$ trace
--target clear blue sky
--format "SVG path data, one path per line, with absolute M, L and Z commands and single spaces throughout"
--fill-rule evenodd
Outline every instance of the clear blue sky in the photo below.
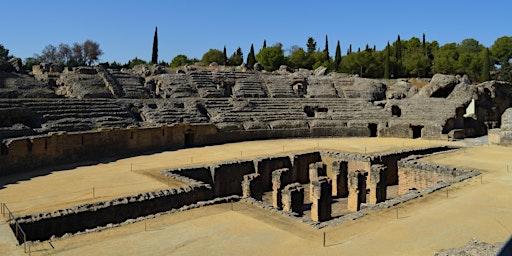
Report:
M 467 1 L 452 0 L 414 1 L 310 1 L 270 1 L 266 0 L 252 1 L 219 0 L 167 1 L 160 0 L 132 1 L 97 0 L 79 1 L 5 0 L 0 4 L 2 11 L 0 18 L 0 44 L 9 49 L 10 53 L 23 59 L 41 51 L 48 44 L 83 42 L 88 39 L 98 42 L 104 52 L 100 61 L 116 61 L 124 63 L 135 57 L 150 61 L 154 29 L 158 25 L 159 47 L 159 59 L 168 62 L 178 54 L 199 58 L 211 48 L 222 50 L 226 45 L 228 56 L 241 46 L 245 58 L 253 42 L 256 53 L 261 47 L 265 38 L 268 46 L 280 42 L 286 50 L 295 45 L 305 47 L 308 37 L 314 37 L 319 48 L 324 49 L 325 35 L 328 35 L 330 52 L 333 56 L 337 40 L 340 40 L 343 54 L 351 43 L 354 50 L 367 44 L 381 49 L 389 42 L 394 42 L 399 34 L 404 41 L 414 36 L 420 38 L 424 32 L 428 41 L 436 40 L 441 44 L 459 42 L 467 38 L 473 38 L 486 46 L 491 46 L 496 39 L 502 36 L 512 36 L 511 2 L 507 0 Z

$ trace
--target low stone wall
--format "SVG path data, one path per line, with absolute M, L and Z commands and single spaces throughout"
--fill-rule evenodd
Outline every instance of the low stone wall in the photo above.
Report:
M 434 186 L 443 181 L 451 180 L 469 173 L 470 174 L 476 172 L 476 171 L 453 167 L 442 166 L 431 163 L 417 161 L 418 156 L 413 156 L 398 162 L 399 187 L 398 192 L 400 195 L 405 194 L 412 190 L 423 190 Z
M 222 143 L 255 140 L 289 138 L 335 136 L 367 136 L 368 128 L 344 128 L 334 129 L 330 128 L 306 129 L 233 131 L 219 131 L 214 125 L 208 124 L 175 124 L 177 125 L 146 128 L 119 128 L 85 132 L 61 132 L 44 135 L 7 139 L 0 143 L 0 176 L 31 171 L 35 168 L 41 168 L 63 164 L 75 164 L 81 161 L 128 156 L 137 154 L 195 146 L 213 145 Z
M 44 213 L 19 217 L 17 219 L 27 236 L 27 241 L 47 240 L 54 236 L 59 237 L 69 233 L 83 232 L 87 230 L 123 222 L 127 220 L 180 208 L 186 205 L 194 204 L 200 201 L 213 200 L 213 194 L 210 185 L 195 182 L 188 186 L 140 194 L 133 196 L 124 197 L 109 201 L 83 205 L 71 208 L 56 211 L 49 213 Z

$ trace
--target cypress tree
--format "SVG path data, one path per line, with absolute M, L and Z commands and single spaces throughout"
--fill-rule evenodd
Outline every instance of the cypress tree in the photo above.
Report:
M 158 62 L 158 42 L 157 27 L 155 27 L 154 37 L 153 44 L 152 53 L 152 57 L 151 61 L 153 64 L 157 64 Z
M 335 71 L 338 71 L 341 63 L 341 52 L 340 41 L 338 40 L 336 48 L 334 64 Z
M 489 81 L 490 79 L 490 62 L 489 49 L 486 47 L 484 50 L 484 55 L 485 53 L 484 59 L 481 82 Z
M 329 56 L 328 41 L 328 37 L 326 34 L 325 45 L 324 52 L 326 60 L 329 60 L 330 56 Z
M 310 54 L 314 53 L 317 49 L 316 48 L 316 44 L 315 40 L 311 37 L 309 37 L 307 43 L 307 53 Z
M 400 35 L 398 35 L 397 40 L 395 43 L 395 50 L 396 66 L 394 74 L 396 78 L 399 78 L 402 74 L 402 48 L 401 44 Z
M 425 55 L 427 54 L 426 47 L 426 38 L 425 33 L 423 33 L 422 38 L 422 43 L 423 51 Z
M 250 51 L 247 57 L 247 66 L 250 68 L 252 68 L 256 62 L 254 50 L 253 44 L 251 44 L 251 46 Z
M 386 49 L 385 63 L 384 68 L 384 78 L 389 79 L 390 77 L 390 70 L 389 72 L 390 61 L 389 57 L 390 53 L 390 47 L 389 40 Z
M 266 45 L 266 40 L 264 40 L 263 45 L 262 49 L 263 48 L 264 50 L 267 46 Z
M 223 54 L 224 56 L 224 61 L 223 65 L 227 65 L 228 63 L 227 53 L 226 50 L 226 46 L 224 46 Z
M 350 43 L 348 53 L 349 54 L 353 53 L 352 52 L 352 46 Z

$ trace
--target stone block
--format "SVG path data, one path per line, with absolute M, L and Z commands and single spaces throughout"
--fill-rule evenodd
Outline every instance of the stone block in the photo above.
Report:
M 362 203 L 366 203 L 366 180 L 368 173 L 361 170 L 357 170 L 349 173 L 348 184 L 349 189 L 348 202 L 347 209 L 351 211 L 359 211 Z
M 291 171 L 287 168 L 282 168 L 284 169 L 279 169 L 272 172 L 272 202 L 273 207 L 277 208 L 281 208 L 282 206 L 282 190 L 286 185 L 290 183 L 291 175 Z
M 303 212 L 304 192 L 304 188 L 298 183 L 291 183 L 293 184 L 286 185 L 282 191 L 282 202 L 283 210 L 285 211 L 289 211 L 297 213 L 302 216 Z
M 263 191 L 262 190 L 261 175 L 257 173 L 252 173 L 254 174 L 248 174 L 243 176 L 242 187 L 242 196 L 245 198 L 251 197 L 257 200 L 262 200 Z
M 311 215 L 311 219 L 318 222 L 323 221 L 329 220 L 331 218 L 332 206 L 332 201 L 331 190 L 332 192 L 331 184 L 331 180 L 324 176 L 314 179 L 311 183 L 314 191 L 310 194 L 313 198 L 312 202 Z

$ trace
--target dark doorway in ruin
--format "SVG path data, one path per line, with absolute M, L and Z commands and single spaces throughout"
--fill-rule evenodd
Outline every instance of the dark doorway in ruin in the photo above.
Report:
M 192 147 L 194 144 L 194 133 L 191 131 L 186 131 L 184 135 L 184 146 L 187 147 Z
M 377 124 L 373 123 L 369 123 L 371 124 L 368 124 L 368 128 L 370 131 L 370 137 L 377 137 Z
M 9 151 L 9 148 L 4 144 L 0 144 L 0 155 L 8 155 Z
M 422 134 L 422 128 L 423 130 L 424 126 L 415 126 L 411 125 L 410 127 L 411 127 L 413 135 L 413 139 L 420 138 L 421 138 Z
M 400 117 L 401 115 L 401 110 L 398 106 L 394 105 L 393 105 L 391 109 L 392 115 L 394 117 Z
M 317 112 L 326 113 L 328 112 L 328 109 L 323 107 L 319 107 L 317 106 L 313 107 L 309 106 L 305 106 L 304 109 L 305 114 L 306 112 L 307 117 L 315 117 Z

